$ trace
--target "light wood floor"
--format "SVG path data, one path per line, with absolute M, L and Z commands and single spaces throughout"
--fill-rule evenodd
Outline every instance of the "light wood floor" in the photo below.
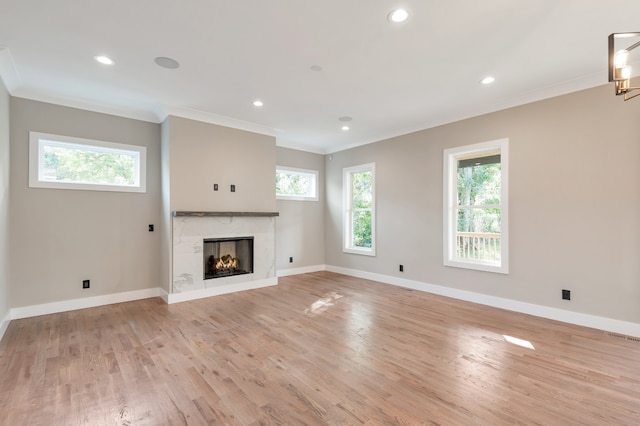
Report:
M 509 424 L 579 425 L 640 424 L 640 343 L 592 330 L 327 272 L 281 278 L 279 286 L 171 305 L 152 299 L 12 321 L 0 345 L 0 425 L 192 425 L 209 424 L 232 425 L 293 424 L 374 425 L 389 424 L 494 425 Z M 530 341 L 536 349 L 529 349 L 506 342 L 503 334 Z

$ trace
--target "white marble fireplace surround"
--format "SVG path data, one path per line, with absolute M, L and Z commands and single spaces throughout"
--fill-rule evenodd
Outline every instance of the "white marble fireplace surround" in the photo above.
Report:
M 277 212 L 208 212 L 174 211 L 172 223 L 172 290 L 169 296 L 170 303 L 194 299 L 277 284 L 275 248 L 275 218 L 279 216 Z M 203 251 L 203 240 L 211 238 L 229 238 L 254 236 L 254 273 L 204 280 Z

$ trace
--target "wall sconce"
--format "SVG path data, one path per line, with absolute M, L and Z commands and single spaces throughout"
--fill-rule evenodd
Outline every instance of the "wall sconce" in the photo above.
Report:
M 633 87 L 629 84 L 632 72 L 631 66 L 627 64 L 630 51 L 640 46 L 640 41 L 637 42 L 624 49 L 616 50 L 615 43 L 616 39 L 635 37 L 640 37 L 640 32 L 630 32 L 628 33 L 614 33 L 609 35 L 608 40 L 608 56 L 609 82 L 615 82 L 616 95 L 624 95 L 624 101 L 628 100 L 640 95 L 640 93 L 630 95 L 629 93 L 640 88 L 640 87 Z

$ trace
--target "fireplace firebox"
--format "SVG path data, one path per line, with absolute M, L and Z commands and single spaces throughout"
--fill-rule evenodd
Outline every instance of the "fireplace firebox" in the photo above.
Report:
M 254 237 L 240 237 L 203 239 L 203 258 L 204 280 L 253 273 L 253 249 Z

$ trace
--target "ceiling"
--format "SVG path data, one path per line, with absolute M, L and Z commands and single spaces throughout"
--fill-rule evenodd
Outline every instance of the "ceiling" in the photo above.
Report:
M 640 0 L 561 0 L 444 0 L 102 0 L 0 0 L 0 74 L 12 95 L 157 122 L 171 114 L 276 136 L 276 144 L 323 154 L 590 87 L 607 84 L 607 37 L 611 32 L 640 31 Z M 410 11 L 407 21 L 397 24 L 386 19 L 390 11 L 399 6 Z M 178 69 L 161 68 L 153 60 L 157 57 L 170 57 L 181 63 Z M 108 67 L 94 61 L 94 55 L 109 55 L 116 63 Z M 488 75 L 497 80 L 488 86 L 480 83 Z M 265 104 L 259 108 L 251 104 L 258 98 Z M 339 117 L 352 117 L 351 122 L 340 122 Z M 347 123 L 349 131 L 340 130 Z

